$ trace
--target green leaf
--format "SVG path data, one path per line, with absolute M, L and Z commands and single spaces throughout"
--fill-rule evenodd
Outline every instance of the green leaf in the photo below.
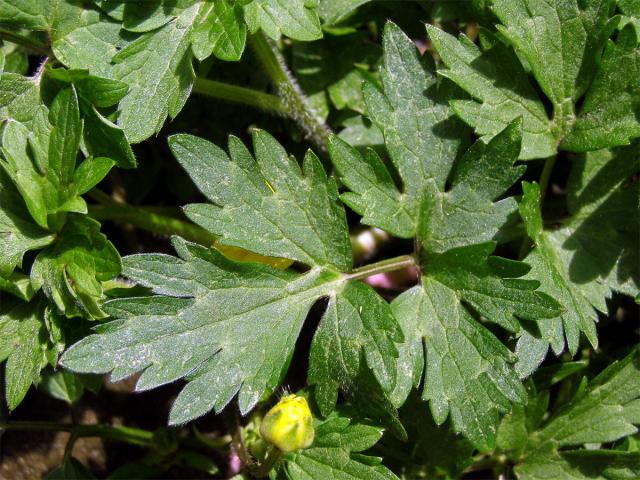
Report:
M 496 446 L 498 454 L 502 454 L 515 463 L 520 461 L 528 445 L 530 435 L 539 427 L 546 415 L 549 407 L 550 394 L 548 390 L 537 391 L 534 383 L 528 382 L 527 385 L 528 399 L 526 405 L 514 404 L 510 412 L 503 417 L 497 429 Z
M 528 81 L 526 73 L 515 54 L 495 39 L 487 32 L 481 32 L 485 39 L 482 50 L 463 35 L 458 39 L 433 26 L 427 25 L 428 34 L 438 54 L 447 67 L 438 69 L 438 74 L 450 79 L 472 96 L 473 100 L 451 100 L 453 110 L 480 135 L 492 136 L 501 131 L 516 118 L 523 117 L 523 139 L 520 159 L 547 157 L 554 154 L 556 149 L 556 138 L 541 101 Z
M 574 361 L 572 362 L 565 362 L 543 367 L 538 369 L 533 377 L 535 384 L 538 389 L 548 389 L 553 385 L 578 372 L 585 368 L 589 362 L 585 361 Z
M 640 476 L 640 452 L 623 452 L 612 450 L 574 450 L 563 452 L 541 451 L 532 455 L 525 464 L 518 467 L 518 478 L 525 480 L 540 480 L 552 478 L 560 478 L 574 480 L 634 480 Z
M 3 158 L 0 162 L 0 166 L 12 180 L 20 192 L 33 219 L 43 228 L 48 228 L 47 218 L 48 210 L 48 204 L 45 194 L 55 190 L 51 179 L 40 175 L 28 154 L 28 146 L 29 130 L 23 125 L 15 121 L 10 121 L 4 124 L 2 132 L 2 154 Z M 52 198 L 51 204 L 55 203 Z
M 624 145 L 640 134 L 637 121 L 639 81 L 637 71 L 640 64 L 639 33 L 634 22 L 629 22 L 618 35 L 616 42 L 607 39 L 623 20 L 618 16 L 610 18 L 614 8 L 614 0 L 536 2 L 527 0 L 496 0 L 491 7 L 503 25 L 497 25 L 500 34 L 497 38 L 485 31 L 480 32 L 480 48 L 463 36 L 459 40 L 433 26 L 427 26 L 431 40 L 445 65 L 438 73 L 452 80 L 472 96 L 475 100 L 452 100 L 451 104 L 458 115 L 481 135 L 493 135 L 514 118 L 522 115 L 524 122 L 524 134 L 520 159 L 542 158 L 552 156 L 558 148 L 570 151 L 590 151 L 605 147 Z M 527 78 L 529 69 L 554 108 L 552 119 L 548 118 L 543 105 Z M 623 75 L 619 74 L 618 66 L 624 63 L 627 67 Z M 584 98 L 578 113 L 575 107 Z
M 128 93 L 119 103 L 117 124 L 122 128 L 131 143 L 138 143 L 159 132 L 167 117 L 173 119 L 181 110 L 190 94 L 195 76 L 192 64 L 194 54 L 200 61 L 213 54 L 224 60 L 238 60 L 243 52 L 246 36 L 246 23 L 252 32 L 261 28 L 276 39 L 282 33 L 298 40 L 314 40 L 323 36 L 315 9 L 305 0 L 286 1 L 280 0 L 255 0 L 238 5 L 228 0 L 205 1 L 185 0 L 168 4 L 157 1 L 140 3 L 122 2 L 96 2 L 112 19 L 107 18 L 96 10 L 86 9 L 80 21 L 69 25 L 54 39 L 52 48 L 57 58 L 69 68 L 87 70 L 94 76 L 124 82 L 129 88 Z
M 6 24 L 26 30 L 41 31 L 46 32 L 50 39 L 54 40 L 86 22 L 87 18 L 91 16 L 89 9 L 85 7 L 84 2 L 64 0 L 50 0 L 45 2 L 38 0 L 0 0 L 0 23 Z
M 515 201 L 509 198 L 493 203 L 523 174 L 524 166 L 512 167 L 520 149 L 520 138 L 521 122 L 516 121 L 486 144 L 481 141 L 476 142 L 465 154 L 455 166 L 449 190 L 443 193 L 433 179 L 425 179 L 422 186 L 424 198 L 421 213 L 423 220 L 419 228 L 425 251 L 441 253 L 451 248 L 493 239 L 500 228 L 508 222 L 516 207 Z M 400 237 L 415 236 L 418 211 L 412 212 L 414 201 L 406 190 L 403 194 L 398 191 L 390 174 L 380 158 L 371 150 L 362 155 L 355 149 L 339 138 L 332 137 L 329 144 L 329 152 L 342 180 L 351 191 L 341 195 L 342 200 L 357 212 L 363 214 L 363 223 L 376 226 Z
M 159 132 L 168 115 L 172 120 L 183 107 L 190 93 L 195 75 L 193 70 L 190 46 L 190 38 L 200 5 L 194 5 L 180 13 L 176 18 L 155 31 L 145 33 L 116 54 L 111 60 L 116 64 L 111 76 L 129 85 L 129 92 L 119 104 L 118 124 L 122 127 L 131 143 L 138 143 Z
M 574 161 L 568 185 L 569 210 L 572 215 L 560 228 L 553 230 L 542 230 L 542 219 L 538 205 L 539 193 L 537 185 L 524 184 L 524 196 L 520 208 L 527 232 L 535 246 L 525 260 L 533 267 L 527 278 L 541 282 L 540 290 L 552 296 L 563 305 L 562 315 L 538 324 L 537 330 L 523 332 L 518 345 L 519 364 L 518 369 L 522 376 L 529 375 L 545 357 L 549 344 L 557 355 L 564 351 L 565 339 L 569 350 L 573 355 L 578 349 L 580 333 L 584 333 L 594 347 L 598 344 L 595 326 L 598 311 L 607 312 L 606 299 L 614 290 L 633 296 L 639 294 L 640 276 L 637 248 L 640 237 L 637 222 L 628 222 L 637 215 L 638 185 L 625 183 L 638 169 L 639 156 L 636 144 L 611 151 L 606 150 L 585 154 Z
M 64 226 L 56 243 L 38 254 L 31 269 L 31 280 L 34 290 L 42 289 L 55 304 L 61 312 L 68 316 L 87 315 L 91 318 L 102 318 L 106 316 L 101 309 L 100 302 L 103 298 L 102 282 L 110 280 L 120 274 L 121 265 L 119 253 L 107 238 L 99 232 L 100 224 L 94 220 L 83 216 L 71 215 Z
M 89 153 L 95 157 L 108 157 L 114 160 L 121 168 L 133 168 L 136 164 L 136 159 L 122 129 L 107 119 L 95 108 L 114 106 L 128 91 L 128 85 L 116 80 L 90 75 L 87 70 L 47 69 L 46 73 L 47 77 L 74 85 L 78 93 L 78 101 L 84 125 L 83 134 L 84 146 Z
M 512 402 L 524 402 L 527 397 L 512 364 L 516 358 L 488 329 L 476 321 L 462 304 L 461 300 L 470 305 L 482 316 L 512 331 L 518 326 L 514 316 L 532 320 L 558 315 L 557 304 L 549 297 L 535 291 L 537 283 L 517 279 L 527 271 L 526 265 L 497 257 L 487 257 L 494 248 L 491 244 L 460 248 L 432 258 L 422 280 L 422 284 L 402 294 L 391 303 L 393 313 L 401 324 L 407 345 L 399 350 L 403 359 L 403 348 L 409 349 L 414 370 L 411 375 L 417 388 L 424 370 L 423 399 L 430 401 L 430 409 L 438 426 L 451 415 L 454 431 L 463 433 L 480 450 L 491 450 L 495 444 L 495 431 L 500 414 L 509 411 Z
M 255 160 L 239 140 L 231 136 L 229 146 L 232 162 L 223 150 L 204 140 L 189 135 L 175 135 L 168 140 L 173 153 L 198 187 L 213 204 L 197 204 L 186 206 L 185 212 L 189 218 L 220 237 L 221 244 L 239 247 L 264 255 L 288 258 L 312 266 L 331 266 L 346 272 L 351 268 L 352 258 L 344 209 L 337 202 L 337 188 L 334 181 L 327 177 L 317 157 L 310 151 L 306 153 L 302 172 L 296 162 L 273 137 L 262 131 L 256 131 L 253 136 Z
M 37 79 L 27 77 L 14 73 L 3 73 L 0 79 L 0 121 L 4 121 L 10 118 L 23 123 L 29 124 L 38 110 L 41 104 L 40 89 Z
M 71 405 L 77 402 L 83 396 L 85 388 L 84 378 L 92 378 L 76 374 L 67 370 L 60 370 L 53 372 L 46 372 L 43 376 L 42 380 L 37 387 L 42 390 L 52 397 L 65 402 Z
M 319 0 L 318 12 L 323 21 L 323 26 L 330 26 L 338 23 L 345 19 L 360 6 L 370 2 L 372 0 Z
M 323 415 L 327 416 L 336 405 L 339 387 L 345 384 L 345 378 L 350 384 L 358 377 L 360 366 L 360 357 L 363 352 L 366 361 L 384 391 L 392 391 L 396 381 L 395 361 L 397 350 L 394 342 L 400 342 L 402 338 L 388 303 L 384 300 L 369 286 L 359 282 L 348 282 L 342 289 L 329 297 L 329 303 L 315 335 L 310 352 L 308 380 L 309 385 L 317 384 L 314 394 L 319 408 Z M 393 338 L 388 333 L 396 331 L 397 335 Z
M 132 32 L 148 32 L 159 28 L 165 25 L 174 19 L 186 10 L 196 4 L 197 0 L 176 0 L 169 2 L 165 2 L 161 0 L 153 0 L 144 2 L 115 2 L 123 4 L 122 18 L 123 24 L 123 28 Z M 101 6 L 109 6 L 104 4 L 111 2 L 101 2 Z
M 84 124 L 84 143 L 89 153 L 95 157 L 106 157 L 113 160 L 119 167 L 126 168 L 132 168 L 136 167 L 137 163 L 135 156 L 122 128 L 113 123 L 102 115 L 96 108 L 91 105 L 84 103 L 82 107 Z
M 242 7 L 227 0 L 211 2 L 185 0 L 166 5 L 158 1 L 141 3 L 99 2 L 99 6 L 117 22 L 107 19 L 97 11 L 88 9 L 82 20 L 71 25 L 54 39 L 53 50 L 57 58 L 69 68 L 87 70 L 94 76 L 124 82 L 129 88 L 128 93 L 119 103 L 117 124 L 122 128 L 131 143 L 138 143 L 159 132 L 167 117 L 173 119 L 181 110 L 190 94 L 195 76 L 192 64 L 194 54 L 200 61 L 213 54 L 224 60 L 239 60 L 244 48 L 246 33 L 245 20 L 253 33 L 259 28 L 278 39 L 281 33 L 300 40 L 312 40 L 322 37 L 319 21 L 314 9 L 303 0 L 284 2 L 280 0 L 253 0 Z
M 367 118 L 359 115 L 346 119 L 342 124 L 344 127 L 340 132 L 338 136 L 349 144 L 361 150 L 367 148 L 371 148 L 378 152 L 383 151 L 383 147 L 384 141 L 382 133 L 375 124 L 374 124 Z M 329 142 L 332 141 L 330 136 Z
M 640 107 L 640 28 L 629 24 L 619 33 L 615 43 L 610 39 L 600 62 L 599 69 L 588 92 L 570 133 L 563 141 L 561 147 L 566 150 L 575 151 L 590 151 L 602 148 L 628 144 L 633 138 L 640 137 L 640 123 L 637 118 Z M 620 64 L 626 66 L 621 73 Z
M 119 49 L 125 46 L 130 36 L 120 35 L 121 27 L 119 23 L 111 21 L 94 11 L 89 21 L 56 40 L 52 45 L 52 49 L 57 59 L 70 69 L 88 70 L 92 75 L 105 78 L 113 78 L 113 67 L 111 60 L 117 54 Z
M 526 60 L 542 90 L 553 103 L 557 111 L 554 120 L 558 122 L 565 121 L 560 115 L 572 115 L 572 105 L 586 90 L 594 76 L 596 65 L 608 34 L 607 25 L 614 8 L 615 0 L 595 0 L 587 2 L 581 2 L 577 0 L 540 2 L 525 0 L 495 0 L 491 7 L 503 24 L 496 27 Z M 564 110 L 563 104 L 567 104 L 570 110 Z
M 565 269 L 563 260 L 559 257 L 556 244 L 543 229 L 542 218 L 539 207 L 540 193 L 538 185 L 523 182 L 523 195 L 520 210 L 528 235 L 535 244 L 535 249 L 524 259 L 533 268 L 528 276 L 541 282 L 541 290 L 557 299 L 563 306 L 563 313 L 558 317 L 539 324 L 540 335 L 551 343 L 556 354 L 561 353 L 564 349 L 564 336 L 566 336 L 568 347 L 573 355 L 577 350 L 580 333 L 584 332 L 593 347 L 597 349 L 597 335 L 595 325 L 597 317 L 587 296 L 573 285 L 569 272 Z M 538 365 L 519 362 L 519 372 L 524 376 L 529 375 Z M 526 332 L 520 340 L 520 348 L 524 348 L 527 343 L 536 341 L 530 333 Z
M 362 83 L 367 80 L 374 81 L 374 75 L 370 70 L 377 62 L 381 54 L 381 50 L 378 46 L 371 43 L 367 35 L 362 32 L 357 32 L 351 35 L 327 36 L 322 41 L 314 42 L 295 42 L 292 51 L 292 69 L 303 90 L 310 96 L 322 95 L 326 92 L 334 105 L 338 110 L 348 108 L 363 113 L 365 109 L 362 91 Z M 343 52 L 338 56 L 334 55 L 336 51 Z
M 105 317 L 97 302 L 102 299 L 102 287 L 100 282 L 109 280 L 120 274 L 120 258 L 115 248 L 99 231 L 100 225 L 94 220 L 80 216 L 71 216 L 60 234 L 60 239 L 51 247 L 42 251 L 36 258 L 31 271 L 31 281 L 35 290 L 43 288 L 45 292 L 56 304 L 60 310 L 70 316 L 78 314 L 78 307 L 85 309 L 87 314 L 95 319 Z
M 640 2 L 637 0 L 618 0 L 617 3 L 618 7 L 622 13 L 626 14 L 624 15 L 639 17 L 640 19 Z
M 535 443 L 541 446 L 547 443 L 559 447 L 580 445 L 586 443 L 603 443 L 612 442 L 622 437 L 636 433 L 638 429 L 635 425 L 640 424 L 639 397 L 640 399 L 640 357 L 636 348 L 622 360 L 613 363 L 590 382 L 585 392 L 577 398 L 536 434 Z
M 415 219 L 414 212 L 408 210 L 406 197 L 399 192 L 389 172 L 381 159 L 375 151 L 370 149 L 363 155 L 345 141 L 336 136 L 331 136 L 329 142 L 329 150 L 333 164 L 340 175 L 341 180 L 351 191 L 342 194 L 340 198 L 347 205 L 356 212 L 362 215 L 362 223 L 383 229 L 399 237 L 410 238 L 415 234 Z
M 244 5 L 244 17 L 250 32 L 254 33 L 260 29 L 267 35 L 275 40 L 279 40 L 282 34 L 296 40 L 309 41 L 316 40 L 322 37 L 322 32 L 314 1 L 304 0 L 252 0 Z
M 638 171 L 640 164 L 640 149 L 637 141 L 630 146 L 590 153 L 580 157 L 574 161 L 568 184 L 569 210 L 572 216 L 557 233 L 557 241 L 562 242 L 562 247 L 565 252 L 565 262 L 575 283 L 589 287 L 599 283 L 614 291 L 619 291 L 633 297 L 638 294 L 640 286 L 640 272 L 637 246 L 640 239 L 640 224 L 628 221 L 637 215 L 637 200 L 640 188 L 637 182 L 628 182 Z M 593 301 L 600 311 L 605 311 L 603 300 Z
M 367 109 L 384 135 L 386 148 L 403 183 L 404 191 L 397 190 L 392 174 L 380 158 L 371 150 L 363 155 L 339 138 L 332 137 L 329 144 L 331 158 L 344 184 L 351 190 L 342 194 L 341 199 L 363 217 L 363 222 L 383 229 L 399 237 L 417 237 L 423 284 L 397 297 L 392 306 L 406 340 L 399 348 L 398 371 L 408 372 L 398 380 L 390 398 L 395 406 L 403 403 L 412 386 L 418 386 L 424 372 L 424 398 L 429 400 L 434 419 L 439 426 L 451 415 L 454 430 L 465 435 L 481 450 L 493 449 L 499 414 L 511 409 L 511 402 L 525 401 L 524 390 L 513 367 L 516 357 L 487 329 L 473 317 L 478 316 L 513 333 L 520 331 L 520 319 L 534 322 L 559 315 L 559 306 L 551 297 L 535 291 L 540 283 L 520 278 L 530 270 L 526 264 L 490 256 L 503 228 L 514 221 L 517 205 L 513 197 L 501 198 L 524 171 L 524 166 L 513 166 L 521 149 L 523 121 L 517 118 L 487 141 L 479 140 L 459 159 L 459 151 L 464 142 L 466 128 L 452 118 L 447 101 L 453 94 L 450 84 L 438 84 L 429 61 L 420 59 L 413 43 L 391 22 L 385 27 L 384 42 L 385 65 L 381 73 L 384 94 L 371 85 L 364 86 Z
M 110 159 L 87 159 L 76 169 L 78 152 L 82 135 L 82 126 L 77 95 L 73 86 L 63 88 L 55 97 L 48 112 L 45 106 L 41 105 L 34 117 L 31 131 L 24 125 L 19 122 L 11 120 L 5 123 L 2 133 L 2 154 L 4 158 L 0 160 L 0 165 L 12 180 L 21 194 L 31 215 L 38 225 L 45 229 L 56 230 L 60 228 L 61 216 L 64 212 L 86 213 L 86 204 L 80 195 L 99 182 L 108 172 L 113 163 Z
M 5 373 L 5 394 L 8 407 L 12 411 L 21 403 L 32 383 L 36 382 L 39 376 L 40 370 L 46 363 L 44 355 L 44 345 L 46 341 L 44 330 L 42 309 L 37 302 L 32 303 L 3 301 L 3 305 L 0 311 L 0 362 L 6 360 Z
M 529 433 L 527 428 L 526 407 L 522 405 L 514 405 L 511 411 L 503 417 L 498 427 L 496 439 L 496 446 L 499 451 L 503 452 L 511 458 L 519 458 L 527 444 Z
M 329 478 L 343 480 L 352 479 L 373 480 L 398 479 L 388 468 L 381 464 L 381 458 L 364 455 L 360 453 L 374 446 L 382 436 L 382 430 L 372 425 L 353 423 L 350 419 L 339 414 L 333 413 L 325 420 L 316 420 L 315 429 L 315 439 L 313 445 L 309 448 L 292 453 L 286 455 L 283 467 L 289 479 L 296 480 L 308 480 L 320 478 Z
M 16 266 L 21 266 L 23 256 L 25 252 L 42 248 L 54 240 L 54 236 L 44 230 L 33 222 L 20 195 L 4 172 L 0 170 L 0 279 L 8 279 Z
M 559 312 L 558 305 L 553 298 L 535 289 L 540 285 L 537 281 L 518 279 L 529 271 L 529 265 L 499 257 L 490 256 L 495 248 L 494 242 L 489 242 L 452 249 L 440 255 L 430 257 L 428 261 L 429 269 L 427 276 L 457 292 L 458 299 L 470 306 L 485 319 L 498 324 L 508 331 L 516 332 L 519 327 L 517 318 L 532 321 L 554 317 Z
M 95 158 L 91 157 L 86 160 L 75 170 L 73 180 L 77 194 L 82 194 L 87 192 L 95 186 L 104 178 L 114 165 L 114 161 L 109 158 L 101 157 Z
M 49 134 L 48 157 L 48 168 L 46 173 L 57 177 L 60 184 L 69 184 L 72 180 L 81 138 L 82 130 L 79 108 L 78 99 L 74 88 L 65 88 L 60 91 L 52 103 L 49 114 L 49 119 L 53 127 Z
M 48 8 L 43 8 L 43 4 L 38 0 L 0 0 L 0 22 L 28 29 L 39 30 L 44 30 L 48 28 L 49 24 L 47 16 L 47 12 Z
M 341 197 L 356 212 L 364 215 L 362 222 L 380 227 L 399 237 L 407 238 L 414 237 L 422 191 L 431 178 L 439 187 L 443 187 L 464 135 L 464 127 L 451 118 L 451 112 L 446 103 L 442 105 L 441 96 L 447 95 L 447 89 L 439 86 L 433 71 L 433 63 L 426 57 L 421 59 L 412 41 L 394 24 L 388 23 L 385 28 L 384 43 L 384 67 L 380 73 L 384 89 L 382 94 L 373 84 L 365 84 L 364 93 L 367 109 L 374 122 L 384 134 L 385 143 L 391 159 L 403 182 L 403 191 L 399 193 L 386 167 L 374 153 L 369 153 L 363 158 L 356 150 L 337 138 L 332 139 L 329 146 L 333 162 L 345 183 L 352 191 Z M 432 96 L 423 94 L 432 91 Z
M 546 425 L 531 436 L 524 459 L 515 469 L 520 479 L 550 478 L 547 475 L 578 479 L 605 478 L 634 478 L 637 474 L 639 465 L 637 452 L 619 452 L 608 450 L 559 450 L 563 447 L 574 447 L 589 443 L 608 443 L 637 432 L 640 420 L 640 357 L 636 347 L 629 355 L 619 362 L 615 362 L 589 383 L 588 387 L 582 392 L 568 405 L 552 418 Z
M 204 5 L 200 13 L 202 19 L 194 29 L 192 36 L 192 47 L 195 57 L 199 60 L 203 60 L 214 54 L 217 58 L 227 61 L 239 61 L 244 51 L 246 40 L 246 30 L 241 7 L 230 0 L 219 0 Z
M 136 390 L 147 390 L 189 375 L 189 382 L 178 397 L 171 411 L 170 424 L 183 423 L 204 414 L 213 408 L 219 412 L 237 393 L 241 411 L 245 413 L 251 409 L 266 390 L 273 390 L 286 370 L 296 339 L 308 310 L 318 298 L 329 295 L 344 286 L 345 279 L 336 272 L 315 268 L 304 274 L 281 271 L 265 265 L 232 262 L 213 250 L 176 239 L 173 244 L 182 259 L 163 255 L 136 255 L 124 258 L 124 274 L 164 296 L 123 299 L 108 302 L 108 312 L 117 320 L 68 349 L 62 361 L 66 368 L 81 372 L 112 372 L 112 380 L 124 378 L 143 369 Z M 388 332 L 393 338 L 398 333 Z
M 448 191 L 442 192 L 433 181 L 426 182 L 421 212 L 421 217 L 417 232 L 425 251 L 431 253 L 441 253 L 453 248 L 495 239 L 501 228 L 512 222 L 517 207 L 514 199 L 509 197 L 496 201 L 524 172 L 524 166 L 513 167 L 520 149 L 522 123 L 518 119 L 485 144 L 482 140 L 477 141 L 462 157 L 455 166 Z
M 274 252 L 286 258 L 307 263 L 312 268 L 305 273 L 278 270 L 266 265 L 232 262 L 216 252 L 176 238 L 173 243 L 181 259 L 164 255 L 138 255 L 125 258 L 123 274 L 163 296 L 117 300 L 108 303 L 108 312 L 117 320 L 69 349 L 63 361 L 67 368 L 82 372 L 111 372 L 114 380 L 144 370 L 137 384 L 137 390 L 149 389 L 188 376 L 189 382 L 172 407 L 170 423 L 184 423 L 213 409 L 220 411 L 237 393 L 242 413 L 249 411 L 266 391 L 272 391 L 284 375 L 307 312 L 319 298 L 330 297 L 330 305 L 313 341 L 312 352 L 321 352 L 325 347 L 344 355 L 342 363 L 337 358 L 331 370 L 327 370 L 322 355 L 311 359 L 310 378 L 319 388 L 322 407 L 329 412 L 335 403 L 338 389 L 380 396 L 380 400 L 368 398 L 370 409 L 401 431 L 401 426 L 394 425 L 394 410 L 386 398 L 396 381 L 395 344 L 403 339 L 389 307 L 370 287 L 355 283 L 337 269 L 351 269 L 351 255 L 344 210 L 338 202 L 336 184 L 326 176 L 317 158 L 310 152 L 306 155 L 303 171 L 272 137 L 260 130 L 254 134 L 256 160 L 238 139 L 230 138 L 231 161 L 221 149 L 199 138 L 183 135 L 171 137 L 172 150 L 199 188 L 213 203 L 187 207 L 187 214 L 220 237 L 223 244 L 246 247 L 257 253 Z
M 8 292 L 25 301 L 29 301 L 34 297 L 34 292 L 31 286 L 29 279 L 27 276 L 17 272 L 13 272 L 6 278 L 0 276 L 0 291 Z
M 619 9 L 626 15 L 640 17 L 640 2 L 637 0 L 618 0 L 617 3 Z
M 4 63 L 2 71 L 26 75 L 29 69 L 28 60 L 28 55 L 17 45 L 6 42 L 4 42 L 1 48 Z
M 52 78 L 69 84 L 73 83 L 77 90 L 78 96 L 83 98 L 90 103 L 98 107 L 107 107 L 115 105 L 128 92 L 128 87 L 125 83 L 115 80 L 92 75 L 86 70 L 77 69 L 51 68 L 47 68 L 46 74 L 48 78 Z

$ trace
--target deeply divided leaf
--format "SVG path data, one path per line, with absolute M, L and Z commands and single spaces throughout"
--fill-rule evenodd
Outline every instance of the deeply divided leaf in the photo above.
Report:
M 181 258 L 162 255 L 138 255 L 124 258 L 124 275 L 152 289 L 158 296 L 109 301 L 107 311 L 117 320 L 69 349 L 62 360 L 66 367 L 79 372 L 110 372 L 116 380 L 144 370 L 136 388 L 143 391 L 187 376 L 189 382 L 173 405 L 170 422 L 180 424 L 214 409 L 219 411 L 237 394 L 242 413 L 251 409 L 265 392 L 275 389 L 285 373 L 308 310 L 320 297 L 330 297 L 329 306 L 313 339 L 309 381 L 317 385 L 319 403 L 327 414 L 337 402 L 338 388 L 357 392 L 363 368 L 371 373 L 379 391 L 390 392 L 396 380 L 396 345 L 403 337 L 387 303 L 370 287 L 355 282 L 339 270 L 350 270 L 351 256 L 343 208 L 337 202 L 337 187 L 325 174 L 315 155 L 307 153 L 302 171 L 275 140 L 264 132 L 254 133 L 255 159 L 237 139 L 230 139 L 231 159 L 216 146 L 196 137 L 178 136 L 171 139 L 172 150 L 200 189 L 213 203 L 188 206 L 187 214 L 211 232 L 220 235 L 222 243 L 246 248 L 261 254 L 276 254 L 305 263 L 311 267 L 305 274 L 279 270 L 265 265 L 233 262 L 210 249 L 176 239 L 173 243 Z M 326 353 L 337 356 L 326 365 Z

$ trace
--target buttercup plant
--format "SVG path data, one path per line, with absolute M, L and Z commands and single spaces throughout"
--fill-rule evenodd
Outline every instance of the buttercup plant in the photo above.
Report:
M 612 479 L 640 477 L 639 451 L 640 351 L 638 347 L 640 115 L 640 3 L 635 0 L 500 0 L 375 2 L 366 0 L 55 0 L 0 0 L 0 353 L 3 399 L 0 427 L 5 447 L 0 476 L 64 478 L 286 478 L 290 479 L 537 478 Z M 65 450 L 36 472 L 21 471 L 19 433 L 45 444 L 41 431 L 70 432 Z M 107 452 L 99 462 L 87 461 L 80 447 L 86 437 L 97 437 Z M 110 450 L 112 441 L 131 445 L 126 455 Z M 42 408 L 46 395 L 55 398 L 60 409 Z

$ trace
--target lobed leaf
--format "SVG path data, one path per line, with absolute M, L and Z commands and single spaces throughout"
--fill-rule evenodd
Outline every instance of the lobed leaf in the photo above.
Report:
M 519 340 L 518 350 L 520 359 L 518 369 L 523 376 L 530 374 L 544 358 L 549 345 L 557 356 L 564 350 L 565 338 L 569 350 L 573 355 L 578 349 L 580 333 L 584 333 L 594 348 L 598 345 L 596 330 L 597 311 L 607 312 L 606 298 L 610 297 L 613 290 L 632 296 L 637 295 L 640 282 L 639 264 L 636 247 L 640 238 L 637 223 L 627 221 L 637 215 L 637 184 L 624 182 L 639 169 L 637 148 L 633 145 L 611 151 L 605 150 L 586 154 L 575 160 L 568 185 L 570 217 L 557 230 L 544 230 L 539 206 L 539 189 L 537 185 L 523 184 L 524 194 L 520 209 L 527 231 L 535 246 L 525 260 L 533 267 L 527 278 L 541 282 L 541 290 L 557 299 L 564 306 L 560 316 L 538 324 L 539 331 L 525 331 Z
M 213 409 L 219 411 L 237 394 L 242 413 L 248 412 L 265 392 L 274 390 L 285 373 L 308 310 L 320 297 L 330 297 L 329 306 L 312 341 L 309 381 L 317 385 L 317 398 L 324 412 L 329 413 L 337 401 L 338 390 L 382 392 L 380 400 L 370 401 L 369 409 L 379 408 L 393 417 L 393 407 L 384 398 L 396 383 L 395 346 L 403 337 L 388 305 L 369 287 L 351 280 L 337 269 L 351 267 L 350 246 L 343 209 L 337 202 L 337 187 L 325 174 L 317 158 L 310 151 L 305 158 L 304 173 L 275 140 L 263 131 L 254 133 L 255 159 L 237 139 L 230 138 L 231 161 L 222 150 L 204 140 L 184 135 L 172 137 L 170 144 L 176 156 L 203 193 L 214 203 L 187 207 L 187 214 L 210 231 L 221 236 L 221 243 L 248 248 L 262 254 L 277 252 L 281 256 L 306 263 L 312 268 L 302 274 L 253 263 L 235 262 L 210 249 L 174 239 L 179 258 L 163 255 L 136 255 L 125 258 L 123 274 L 149 288 L 159 296 L 114 300 L 105 306 L 116 320 L 68 349 L 62 361 L 67 368 L 81 372 L 112 372 L 112 379 L 120 379 L 142 370 L 136 389 L 146 390 L 187 376 L 189 382 L 174 403 L 169 422 L 182 424 Z M 341 356 L 330 365 L 324 364 L 327 350 Z

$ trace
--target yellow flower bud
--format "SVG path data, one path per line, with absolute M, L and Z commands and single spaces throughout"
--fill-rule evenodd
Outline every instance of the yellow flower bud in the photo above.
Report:
M 313 419 L 306 398 L 292 394 L 285 396 L 273 407 L 268 411 L 264 418 L 260 427 L 260 433 L 266 440 L 274 445 L 284 452 L 290 452 L 309 447 L 312 444 L 314 437 Z

